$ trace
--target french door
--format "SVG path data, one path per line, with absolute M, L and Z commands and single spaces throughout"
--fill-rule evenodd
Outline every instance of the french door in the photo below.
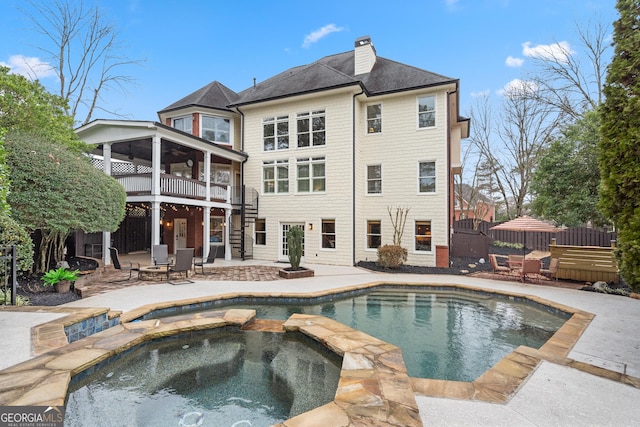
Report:
M 303 231 L 302 248 L 303 246 L 303 260 L 304 258 L 304 250 L 305 246 L 304 231 L 304 223 L 281 223 L 281 237 L 280 242 L 279 261 L 289 261 L 288 257 L 289 253 L 287 239 L 287 233 L 291 227 L 295 226 L 299 226 Z

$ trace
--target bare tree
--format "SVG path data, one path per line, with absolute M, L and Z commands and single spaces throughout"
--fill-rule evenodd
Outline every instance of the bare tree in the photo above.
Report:
M 540 97 L 539 101 L 547 103 L 575 119 L 581 117 L 584 112 L 590 110 L 594 110 L 603 102 L 603 88 L 608 62 L 607 57 L 612 47 L 608 41 L 609 28 L 596 18 L 585 25 L 575 24 L 576 32 L 580 42 L 576 49 L 586 57 L 586 61 L 580 61 L 580 56 L 565 43 L 555 43 L 549 48 L 531 57 L 533 64 L 533 68 L 530 79 L 534 81 L 542 89 L 533 95 Z
M 394 229 L 393 244 L 397 246 L 401 246 L 401 241 L 403 234 L 407 217 L 410 210 L 410 208 L 395 207 L 395 214 L 392 209 L 389 205 L 387 208 L 389 216 L 391 220 Z
M 50 3 L 45 1 L 27 0 L 28 4 L 37 12 L 34 14 L 24 8 L 19 8 L 35 25 L 36 30 L 48 39 L 48 47 L 44 44 L 40 47 L 50 58 L 60 83 L 58 94 L 68 103 L 67 112 L 78 122 L 84 124 L 89 122 L 97 109 L 112 114 L 121 115 L 114 111 L 107 110 L 100 105 L 104 93 L 115 88 L 126 93 L 126 85 L 135 82 L 132 77 L 121 72 L 125 67 L 142 64 L 142 60 L 133 60 L 120 55 L 126 46 L 120 39 L 120 35 L 114 26 L 108 23 L 98 6 L 86 8 L 83 0 L 63 0 Z M 81 109 L 86 109 L 86 114 L 83 119 L 77 117 Z
M 471 115 L 475 131 L 469 138 L 476 145 L 482 160 L 481 164 L 485 174 L 491 175 L 506 211 L 506 215 L 509 219 L 523 215 L 535 166 L 556 129 L 563 115 L 548 104 L 541 102 L 535 94 L 539 89 L 531 82 L 523 82 L 521 86 L 514 86 L 504 92 L 499 124 L 493 122 L 488 96 L 484 96 L 476 99 L 476 108 L 472 110 Z

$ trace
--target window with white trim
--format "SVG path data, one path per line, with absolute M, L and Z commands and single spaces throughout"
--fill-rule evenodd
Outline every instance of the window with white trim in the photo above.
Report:
M 279 116 L 277 117 L 272 117 L 263 119 L 263 147 L 264 151 L 284 150 L 289 148 L 289 116 Z
M 367 230 L 366 234 L 367 240 L 367 248 L 372 249 L 378 248 L 381 244 L 381 237 L 382 239 L 381 230 L 381 220 L 371 220 L 367 222 Z
M 382 110 L 382 104 L 373 104 L 367 106 L 367 133 L 381 133 L 382 129 Z
M 331 249 L 335 249 L 336 234 L 335 227 L 335 219 L 322 219 L 321 232 L 322 236 L 322 248 Z
M 187 133 L 192 134 L 192 117 L 190 116 L 183 116 L 185 117 L 174 118 L 173 121 L 173 128 Z
M 288 160 L 280 160 L 276 161 L 263 161 L 263 194 L 288 193 L 289 189 L 288 164 Z
M 431 221 L 415 221 L 415 251 L 424 251 L 428 252 L 432 251 L 432 240 L 431 225 Z
M 223 117 L 203 115 L 202 118 L 202 122 L 201 137 L 206 140 L 219 143 L 230 144 L 231 142 L 231 119 Z
M 427 96 L 423 97 L 418 97 L 418 127 L 421 128 L 435 127 L 435 96 Z
M 418 166 L 418 183 L 419 193 L 434 193 L 436 190 L 436 166 L 435 162 L 420 162 Z
M 259 245 L 263 246 L 266 245 L 266 220 L 263 218 L 257 218 L 255 221 L 255 245 Z
M 382 182 L 381 165 L 367 165 L 367 194 L 382 194 Z
M 320 192 L 324 192 L 326 179 L 325 174 L 325 156 L 320 157 L 306 158 L 298 158 L 296 163 L 297 169 L 297 192 L 301 193 Z
M 325 114 L 325 110 L 316 110 L 311 112 L 299 113 L 297 115 L 297 148 L 303 148 L 313 146 L 322 146 L 326 144 L 326 135 L 325 131 L 326 127 Z

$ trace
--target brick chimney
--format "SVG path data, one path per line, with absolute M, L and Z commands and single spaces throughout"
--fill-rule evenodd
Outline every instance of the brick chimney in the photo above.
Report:
M 355 66 L 354 75 L 366 74 L 370 72 L 374 65 L 376 60 L 376 52 L 371 40 L 370 36 L 363 36 L 355 40 Z

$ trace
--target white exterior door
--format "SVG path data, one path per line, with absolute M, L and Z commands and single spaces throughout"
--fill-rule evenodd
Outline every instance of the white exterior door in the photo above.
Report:
M 281 237 L 280 242 L 279 261 L 284 261 L 288 262 L 289 260 L 288 256 L 289 252 L 288 253 L 287 233 L 291 227 L 296 226 L 300 226 L 303 231 L 303 235 L 302 244 L 303 249 L 302 260 L 304 260 L 304 249 L 305 247 L 304 230 L 305 223 L 281 223 Z
M 174 248 L 177 249 L 182 248 L 186 248 L 187 242 L 187 218 L 176 218 L 174 221 Z

